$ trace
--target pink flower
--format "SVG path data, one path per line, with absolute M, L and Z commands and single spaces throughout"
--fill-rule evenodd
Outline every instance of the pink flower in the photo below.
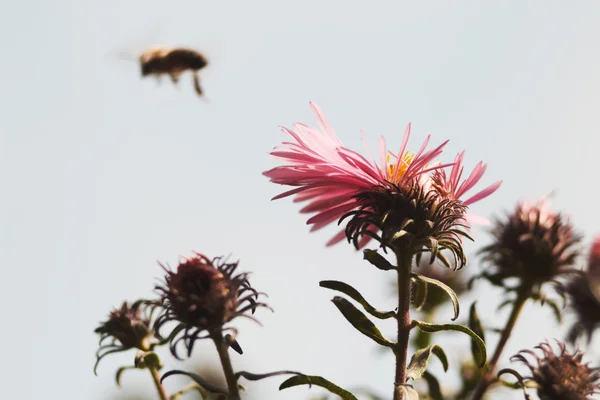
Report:
M 315 231 L 337 220 L 342 216 L 358 207 L 357 201 L 352 196 L 377 186 L 388 186 L 392 183 L 400 187 L 409 180 L 420 177 L 428 172 L 446 167 L 453 164 L 429 166 L 441 153 L 448 140 L 432 150 L 424 151 L 429 141 L 429 135 L 417 153 L 413 155 L 407 152 L 406 148 L 410 134 L 410 123 L 406 129 L 398 156 L 392 153 L 388 154 L 384 138 L 380 138 L 379 146 L 380 166 L 375 162 L 366 145 L 369 160 L 358 153 L 345 147 L 342 143 L 318 106 L 311 102 L 310 106 L 318 121 L 319 129 L 310 128 L 300 123 L 293 124 L 293 130 L 282 127 L 282 131 L 291 137 L 291 142 L 284 142 L 282 146 L 277 147 L 270 154 L 287 162 L 287 165 L 277 167 L 263 173 L 274 183 L 291 186 L 295 188 L 275 196 L 273 200 L 295 195 L 295 202 L 309 202 L 300 213 L 317 213 L 307 220 L 307 224 L 312 225 L 311 231 Z M 332 238 L 327 244 L 327 247 L 340 242 L 345 236 L 343 231 Z M 361 242 L 361 248 L 370 240 L 366 235 Z M 396 160 L 390 164 L 390 154 Z
M 456 156 L 448 177 L 444 169 L 436 169 L 432 174 L 432 179 L 436 188 L 442 196 L 455 200 L 460 200 L 463 196 L 479 182 L 485 172 L 487 166 L 480 161 L 475 167 L 469 176 L 461 182 L 464 170 L 464 166 L 462 165 L 465 152 L 463 151 Z M 498 181 L 465 200 L 462 200 L 463 204 L 468 206 L 487 197 L 495 192 L 501 185 L 503 181 Z M 482 217 L 467 213 L 465 217 L 470 222 L 486 225 L 490 225 L 489 221 Z

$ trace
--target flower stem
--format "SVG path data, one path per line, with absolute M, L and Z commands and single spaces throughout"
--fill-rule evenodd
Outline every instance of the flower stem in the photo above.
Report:
M 149 370 L 152 377 L 157 390 L 161 400 L 170 400 L 170 398 L 160 381 L 160 376 L 157 368 L 153 366 L 148 366 L 148 370 Z
M 406 382 L 406 371 L 409 340 L 411 326 L 410 311 L 411 286 L 410 277 L 412 259 L 413 255 L 409 252 L 403 252 L 397 249 L 396 253 L 398 268 L 398 297 L 397 324 L 398 336 L 395 354 L 396 354 L 396 366 L 394 390 L 394 400 L 399 400 L 400 392 L 396 391 L 396 387 Z
M 240 400 L 239 390 L 238 387 L 237 380 L 235 376 L 231 362 L 228 351 L 228 347 L 224 342 L 222 334 L 218 332 L 211 337 L 215 344 L 219 355 L 225 376 L 228 387 L 229 395 L 228 400 Z
M 529 287 L 519 290 L 511 313 L 506 326 L 502 332 L 502 334 L 491 360 L 487 367 L 487 373 L 482 378 L 475 389 L 472 400 L 481 400 L 487 390 L 493 382 L 496 371 L 496 367 L 503 350 L 515 326 L 517 320 L 522 310 L 524 305 L 529 297 L 530 291 Z

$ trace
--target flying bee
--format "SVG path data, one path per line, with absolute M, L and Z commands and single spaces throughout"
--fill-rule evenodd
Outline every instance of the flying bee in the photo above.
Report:
M 198 72 L 208 64 L 207 60 L 200 52 L 185 48 L 170 48 L 161 46 L 157 46 L 145 51 L 140 54 L 139 59 L 141 66 L 141 73 L 143 77 L 154 75 L 159 79 L 164 75 L 169 75 L 173 83 L 177 84 L 182 73 L 188 70 L 192 71 L 194 88 L 201 97 L 203 94 L 199 79 Z

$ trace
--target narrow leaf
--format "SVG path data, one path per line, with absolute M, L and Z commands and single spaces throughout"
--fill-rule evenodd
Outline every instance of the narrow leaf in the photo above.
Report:
M 397 269 L 375 250 L 367 249 L 363 251 L 364 259 L 370 262 L 374 266 L 382 270 L 393 270 Z
M 552 300 L 547 300 L 546 303 L 551 309 L 555 318 L 559 324 L 562 323 L 562 315 L 561 310 L 556 302 Z
M 160 370 L 163 365 L 160 359 L 156 353 L 152 351 L 145 352 L 140 350 L 136 354 L 134 361 L 135 367 L 143 369 L 148 367 L 153 368 Z
M 226 334 L 224 338 L 225 341 L 227 345 L 239 354 L 242 355 L 243 351 L 241 347 L 237 341 L 236 338 L 229 334 Z
M 453 321 L 457 319 L 459 315 L 459 310 L 460 312 L 458 297 L 451 287 L 438 280 L 414 273 L 411 273 L 411 277 L 415 279 L 435 286 L 443 290 L 447 293 L 451 300 L 453 305 L 454 311 L 454 318 L 452 318 Z
M 115 379 L 118 387 L 122 387 L 121 386 L 120 380 L 123 373 L 124 372 L 127 370 L 132 369 L 137 369 L 137 367 L 133 366 L 126 366 L 118 369 L 115 376 Z
M 426 371 L 429 360 L 432 354 L 434 354 L 439 358 L 443 365 L 444 371 L 448 371 L 448 359 L 443 349 L 437 345 L 433 345 L 415 352 L 412 357 L 407 368 L 407 379 L 411 379 L 415 381 L 421 379 L 425 371 Z
M 237 380 L 241 377 L 251 381 L 256 381 L 264 379 L 270 377 L 280 375 L 294 375 L 305 376 L 301 373 L 296 371 L 284 370 L 276 371 L 268 373 L 260 374 L 256 374 L 245 371 L 239 371 L 234 374 Z
M 349 322 L 359 331 L 373 340 L 380 345 L 392 348 L 395 346 L 395 343 L 384 338 L 378 328 L 359 310 L 347 300 L 341 297 L 337 296 L 332 299 L 332 301 Z
M 471 306 L 469 316 L 469 328 L 481 338 L 485 344 L 485 337 L 483 328 L 480 320 L 476 310 L 476 301 Z M 471 350 L 474 361 L 477 363 L 477 361 L 482 359 L 483 355 L 481 352 L 480 347 L 473 340 L 471 343 Z
M 209 394 L 209 392 L 197 384 L 193 383 L 185 387 L 170 395 L 170 400 L 179 400 L 184 394 L 193 390 L 199 391 L 198 392 L 203 400 L 208 398 Z M 223 398 L 222 396 L 221 399 Z
M 429 264 L 433 264 L 437 256 L 438 252 L 438 241 L 432 237 L 429 238 L 430 242 L 428 247 L 429 247 L 431 253 L 430 258 Z
M 411 278 L 413 282 L 413 287 L 411 291 L 411 299 L 417 311 L 420 311 L 426 302 L 428 291 L 427 285 L 424 281 L 418 280 L 414 278 Z
M 429 372 L 425 371 L 423 375 L 423 379 L 427 382 L 428 386 L 428 394 L 431 400 L 444 400 L 441 390 L 440 385 L 436 377 Z
M 312 376 L 302 375 L 292 377 L 285 381 L 280 385 L 279 390 L 301 385 L 309 385 L 309 387 L 313 385 L 321 387 L 338 396 L 344 400 L 359 400 L 353 394 L 346 390 L 341 388 L 333 383 L 322 377 L 318 376 Z
M 446 268 L 450 269 L 454 268 L 451 265 L 450 261 L 448 259 L 442 252 L 438 252 L 437 255 L 438 260 L 439 260 L 443 263 Z
M 365 310 L 370 314 L 377 318 L 381 319 L 396 318 L 396 313 L 392 311 L 384 312 L 386 311 L 380 311 L 371 306 L 358 291 L 351 286 L 345 283 L 337 281 L 322 281 L 318 284 L 322 287 L 330 289 L 339 291 L 347 295 L 362 305 Z
M 392 234 L 391 241 L 394 241 L 407 235 L 412 236 L 412 234 L 411 234 L 405 230 L 398 230 L 393 235 Z
M 497 312 L 501 310 L 503 308 L 510 304 L 514 303 L 514 301 L 513 299 L 509 299 L 509 300 L 504 301 L 498 306 L 496 310 Z
M 526 400 L 531 400 L 531 396 L 529 394 L 527 390 L 527 386 L 523 378 L 520 373 L 513 369 L 509 368 L 505 368 L 505 369 L 500 370 L 497 375 L 499 379 L 501 375 L 506 374 L 510 374 L 514 376 L 518 381 L 518 383 L 522 389 Z
M 453 331 L 457 331 L 462 332 L 470 336 L 477 344 L 481 350 L 481 358 L 475 361 L 480 368 L 484 366 L 487 358 L 487 354 L 485 344 L 483 340 L 474 332 L 470 329 L 466 327 L 460 325 L 454 324 L 431 324 L 426 322 L 413 320 L 413 325 L 426 332 Z
M 369 389 L 365 388 L 359 388 L 361 387 L 353 389 L 354 394 L 355 393 L 360 394 L 366 398 L 370 399 L 371 400 L 385 400 L 384 398 L 374 393 Z
M 200 376 L 196 374 L 180 370 L 172 370 L 167 372 L 162 376 L 160 381 L 161 383 L 168 377 L 174 375 L 184 375 L 189 377 L 200 386 L 211 392 L 215 393 L 224 394 L 229 394 L 226 390 L 216 387 L 209 383 Z

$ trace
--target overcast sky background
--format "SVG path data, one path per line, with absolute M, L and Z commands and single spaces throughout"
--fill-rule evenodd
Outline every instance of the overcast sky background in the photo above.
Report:
M 393 150 L 398 147 L 407 122 L 413 122 L 412 150 L 431 132 L 434 145 L 450 138 L 448 158 L 466 148 L 469 169 L 482 159 L 489 165 L 482 184 L 505 180 L 496 195 L 474 206 L 471 211 L 488 217 L 511 208 L 522 197 L 534 199 L 557 189 L 554 206 L 567 211 L 588 242 L 599 229 L 598 185 L 600 113 L 600 3 L 544 1 L 464 2 L 436 1 L 424 3 L 323 1 L 183 2 L 146 1 L 34 1 L 5 3 L 0 18 L 1 71 L 0 178 L 4 193 L 0 200 L 0 250 L 2 314 L 0 337 L 2 392 L 5 398 L 105 399 L 119 393 L 112 379 L 117 366 L 131 363 L 135 352 L 108 357 L 100 364 L 98 378 L 91 373 L 98 340 L 92 329 L 122 300 L 148 296 L 161 271 L 156 260 L 172 264 L 195 249 L 211 256 L 229 254 L 241 260 L 240 269 L 252 271 L 252 285 L 269 294 L 275 314 L 259 313 L 264 328 L 245 322 L 238 324 L 244 356 L 233 355 L 234 367 L 259 372 L 288 368 L 323 376 L 344 387 L 368 386 L 389 397 L 393 380 L 393 357 L 382 355 L 371 341 L 352 329 L 329 301 L 334 294 L 317 286 L 321 279 L 339 279 L 356 286 L 377 308 L 394 308 L 387 275 L 368 266 L 348 244 L 325 249 L 324 244 L 337 230 L 333 227 L 311 235 L 297 204 L 288 199 L 269 202 L 281 189 L 260 174 L 278 163 L 266 154 L 285 137 L 277 127 L 298 121 L 316 125 L 307 102 L 317 101 L 347 147 L 363 150 L 359 129 L 364 129 L 372 149 L 382 133 Z M 159 85 L 152 79 L 142 80 L 136 62 L 119 60 L 114 51 L 136 53 L 156 43 L 191 46 L 205 52 L 211 65 L 200 74 L 209 101 L 199 100 L 186 73 L 176 89 L 167 78 Z M 561 337 L 548 311 L 529 304 L 504 354 L 502 364 L 519 349 L 533 346 L 545 338 Z M 277 392 L 282 377 L 259 383 L 245 382 L 254 399 L 305 399 L 320 392 L 303 387 Z M 505 322 L 507 312 L 495 313 L 496 295 L 485 283 L 478 293 L 462 302 L 465 311 L 476 296 L 484 322 L 497 327 Z M 142 386 L 147 398 L 156 398 L 147 372 L 133 370 L 122 377 L 126 391 Z M 449 353 L 454 349 L 468 357 L 469 340 L 458 333 L 441 339 Z M 194 352 L 199 363 L 216 360 L 216 353 L 208 344 Z M 490 239 L 486 232 L 478 229 L 469 255 Z M 166 384 L 170 391 L 186 380 L 173 379 Z M 385 334 L 393 336 L 393 325 L 381 324 Z M 476 257 L 465 271 L 479 269 Z M 168 369 L 178 366 L 165 355 Z M 449 322 L 449 309 L 438 322 Z M 497 399 L 521 398 L 515 394 Z

